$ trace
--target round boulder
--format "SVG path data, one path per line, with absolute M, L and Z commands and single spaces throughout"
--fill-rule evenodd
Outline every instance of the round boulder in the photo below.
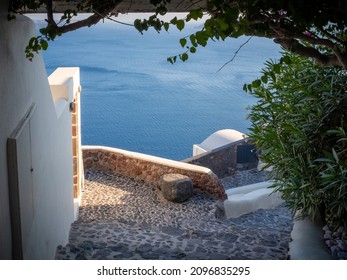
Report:
M 183 202 L 189 199 L 193 194 L 193 184 L 191 179 L 187 176 L 186 176 L 179 174 L 164 174 L 159 181 L 159 187 L 162 193 L 163 197 L 169 201 L 174 202 Z

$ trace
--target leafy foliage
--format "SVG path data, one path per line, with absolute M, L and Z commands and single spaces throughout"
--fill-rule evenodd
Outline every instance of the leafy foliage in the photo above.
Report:
M 155 14 L 151 16 L 149 20 L 137 20 L 136 28 L 141 32 L 153 26 L 159 32 L 163 27 L 167 31 L 171 25 L 175 26 L 181 31 L 184 27 L 184 23 L 189 21 L 202 19 L 205 13 L 210 16 L 204 21 L 202 29 L 186 37 L 185 45 L 180 41 L 182 47 L 186 48 L 185 54 L 196 52 L 198 46 L 205 47 L 211 39 L 224 41 L 228 38 L 235 38 L 245 35 L 272 38 L 285 49 L 306 57 L 312 57 L 323 66 L 341 66 L 347 69 L 347 51 L 346 47 L 347 33 L 346 23 L 347 19 L 347 6 L 337 0 L 299 1 L 279 1 L 213 0 L 207 1 L 207 7 L 191 10 L 185 18 L 181 20 L 173 19 L 169 22 L 165 22 L 159 19 L 158 15 L 163 15 L 163 8 L 168 1 L 157 0 L 156 4 L 158 8 Z M 167 60 L 172 63 L 179 57 L 182 61 L 182 54 L 171 57 Z
M 72 9 L 67 9 L 63 12 L 58 21 L 55 20 L 53 2 L 52 0 L 11 0 L 8 10 L 8 20 L 14 20 L 16 14 L 21 14 L 30 11 L 37 11 L 43 8 L 47 10 L 46 27 L 40 29 L 41 34 L 31 39 L 26 48 L 25 52 L 28 59 L 32 60 L 34 56 L 38 51 L 48 49 L 48 41 L 53 41 L 56 37 L 68 32 L 87 26 L 89 27 L 100 21 L 101 19 L 110 17 L 114 15 L 113 11 L 122 0 L 105 0 L 101 1 L 97 0 L 81 0 L 77 1 L 65 0 L 67 2 L 71 2 Z M 81 12 L 93 13 L 86 19 L 74 21 L 71 20 Z
M 257 104 L 252 107 L 249 117 L 252 122 L 251 135 L 261 152 L 260 156 L 267 166 L 273 168 L 271 175 L 276 181 L 276 190 L 280 191 L 283 197 L 293 210 L 301 210 L 304 215 L 308 215 L 314 219 L 319 215 L 331 226 L 347 225 L 347 139 L 346 135 L 347 127 L 347 77 L 345 71 L 337 68 L 320 68 L 309 60 L 286 52 L 279 63 L 272 61 L 267 62 L 261 78 L 244 87 L 258 99 Z
M 159 32 L 163 30 L 168 31 L 172 25 L 179 30 L 183 30 L 188 22 L 203 19 L 203 25 L 202 29 L 186 37 L 186 41 L 180 41 L 181 46 L 186 49 L 180 54 L 171 57 L 167 60 L 172 63 L 176 62 L 178 58 L 184 61 L 200 47 L 205 47 L 210 40 L 225 40 L 229 38 L 236 38 L 244 35 L 265 37 L 272 38 L 285 49 L 306 57 L 312 57 L 323 66 L 341 66 L 347 69 L 347 6 L 344 0 L 311 0 L 303 1 L 291 0 L 287 1 L 269 0 L 223 0 L 193 1 L 192 6 L 202 3 L 200 8 L 187 8 L 188 15 L 182 19 L 175 17 L 169 21 L 162 20 L 162 16 L 166 14 L 171 0 L 147 0 L 154 6 L 154 13 L 147 19 L 142 20 L 136 19 L 133 26 L 142 33 L 152 27 Z M 45 6 L 47 13 L 47 27 L 42 30 L 42 39 L 49 41 L 61 34 L 72 31 L 85 26 L 90 26 L 105 18 L 110 19 L 119 4 L 123 0 L 81 0 L 71 3 L 73 8 L 65 10 L 59 22 L 55 21 L 53 16 L 54 10 L 52 6 L 52 0 L 12 0 L 9 9 L 9 19 L 13 18 L 14 14 L 27 10 L 36 10 Z M 93 13 L 88 19 L 74 22 L 70 20 L 81 11 Z
M 30 61 L 34 58 L 34 52 L 37 53 L 41 50 L 46 50 L 48 47 L 48 42 L 41 36 L 37 36 L 39 37 L 35 37 L 31 38 L 25 50 L 26 56 Z

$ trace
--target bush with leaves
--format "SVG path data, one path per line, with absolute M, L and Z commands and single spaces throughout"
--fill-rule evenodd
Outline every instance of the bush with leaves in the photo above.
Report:
M 261 153 L 260 158 L 266 163 L 266 167 L 272 166 L 271 177 L 276 180 L 275 189 L 281 192 L 282 197 L 294 211 L 299 210 L 305 216 L 310 216 L 313 220 L 320 216 L 329 226 L 336 227 L 342 225 L 347 226 L 347 82 L 346 70 L 337 68 L 321 68 L 308 59 L 285 53 L 278 64 L 273 61 L 268 61 L 262 72 L 262 77 L 249 85 L 245 85 L 244 89 L 252 93 L 258 100 L 256 105 L 252 106 L 249 117 L 252 122 L 251 135 Z

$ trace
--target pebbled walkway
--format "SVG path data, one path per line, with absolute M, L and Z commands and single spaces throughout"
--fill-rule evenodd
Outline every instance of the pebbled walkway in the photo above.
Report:
M 254 259 L 259 260 L 286 259 L 292 226 L 292 216 L 287 208 L 283 205 L 274 210 L 262 210 L 234 219 L 219 219 L 215 218 L 216 199 L 204 193 L 196 192 L 189 201 L 179 204 L 166 201 L 155 187 L 142 181 L 136 181 L 126 177 L 100 170 L 87 170 L 83 197 L 78 220 L 72 224 L 70 233 L 69 242 L 66 246 L 58 246 L 56 253 L 56 259 L 178 259 L 199 259 L 203 260 L 216 259 Z M 231 181 L 223 180 L 226 185 Z

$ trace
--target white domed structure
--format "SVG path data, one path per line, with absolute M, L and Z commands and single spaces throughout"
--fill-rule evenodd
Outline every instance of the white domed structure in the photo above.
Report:
M 195 156 L 215 149 L 222 146 L 238 141 L 245 138 L 246 136 L 245 134 L 233 129 L 224 129 L 216 132 L 212 134 L 203 141 L 202 143 L 193 145 L 193 156 Z

